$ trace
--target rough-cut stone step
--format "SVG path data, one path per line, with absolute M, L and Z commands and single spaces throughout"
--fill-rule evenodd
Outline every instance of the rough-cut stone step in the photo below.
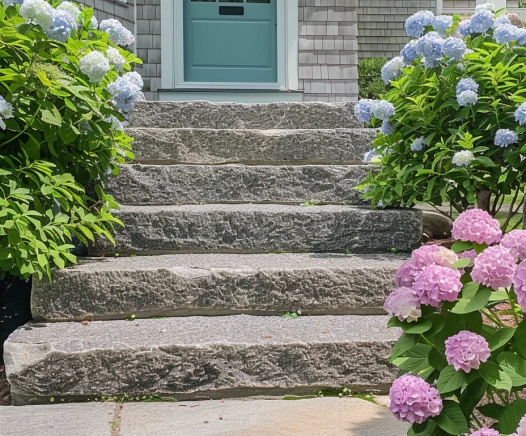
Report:
M 354 103 L 323 103 L 319 102 L 301 103 L 244 104 L 236 103 L 215 103 L 203 101 L 181 102 L 144 102 L 136 102 L 130 117 L 130 127 L 185 128 L 189 127 L 200 128 L 223 129 L 324 129 L 361 127 L 354 115 Z
M 185 128 L 179 129 L 144 128 L 129 128 L 125 131 L 134 138 L 133 151 L 137 162 L 152 163 L 220 164 L 227 163 L 264 164 L 289 163 L 336 164 L 361 163 L 364 154 L 372 148 L 372 143 L 378 132 L 374 129 L 358 128 L 354 129 L 300 130 L 222 130 Z
M 98 240 L 90 249 L 90 255 L 103 255 L 140 253 L 145 254 L 156 254 L 180 252 L 243 252 L 248 253 L 278 251 L 317 252 L 331 252 L 349 250 L 354 253 L 363 252 L 385 253 L 394 248 L 400 251 L 409 251 L 419 244 L 422 234 L 421 210 L 407 209 L 374 210 L 349 206 L 300 206 L 265 204 L 210 204 L 206 205 L 163 206 L 123 206 L 114 214 L 124 222 L 125 227 L 118 230 L 115 237 L 116 247 L 105 240 Z
M 397 269 L 408 256 L 403 254 L 367 255 L 283 253 L 279 254 L 193 254 L 95 259 L 87 260 L 74 267 L 54 271 L 52 283 L 45 279 L 33 281 L 31 308 L 34 319 L 54 321 L 94 319 L 123 319 L 135 314 L 136 318 L 157 316 L 220 315 L 245 313 L 258 314 L 281 314 L 300 310 L 304 314 L 379 314 L 389 292 L 395 288 L 394 276 Z
M 178 398 L 216 397 L 270 394 L 282 392 L 315 392 L 321 387 L 347 387 L 357 391 L 372 388 L 385 391 L 394 378 L 397 370 L 387 361 L 392 344 L 399 335 L 397 329 L 386 329 L 387 316 L 334 316 L 287 318 L 238 315 L 222 317 L 191 317 L 122 321 L 99 321 L 86 324 L 74 323 L 27 324 L 15 331 L 4 344 L 4 357 L 14 403 L 48 402 L 51 396 L 57 401 L 64 397 L 86 399 L 104 395 L 172 395 Z
M 113 195 L 120 204 L 138 205 L 188 204 L 211 203 L 239 203 L 243 202 L 264 203 L 301 203 L 312 200 L 322 203 L 351 204 L 368 204 L 361 198 L 361 193 L 354 188 L 364 180 L 371 168 L 367 166 L 319 165 L 285 166 L 249 166 L 235 165 L 121 165 L 119 176 L 109 180 L 107 192 Z

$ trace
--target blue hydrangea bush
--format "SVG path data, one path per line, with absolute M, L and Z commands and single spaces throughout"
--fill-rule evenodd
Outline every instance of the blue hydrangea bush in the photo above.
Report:
M 511 22 L 504 11 L 496 11 L 491 3 L 478 6 L 471 18 L 463 19 L 457 16 L 436 16 L 428 11 L 421 11 L 408 18 L 405 24 L 407 35 L 412 38 L 397 57 L 387 62 L 382 69 L 382 79 L 390 86 L 382 100 L 362 100 L 356 105 L 355 112 L 359 120 L 379 128 L 379 133 L 372 151 L 365 156 L 364 161 L 382 165 L 379 171 L 372 171 L 360 188 L 373 204 L 386 207 L 411 206 L 420 201 L 437 206 L 449 201 L 453 210 L 461 212 L 474 204 L 495 216 L 506 194 L 519 199 L 512 204 L 506 225 L 521 208 L 520 195 L 524 187 L 526 162 L 526 29 Z
M 107 177 L 118 173 L 118 165 L 133 157 L 130 138 L 122 131 L 133 102 L 142 98 L 142 79 L 132 69 L 133 64 L 141 61 L 125 49 L 134 42 L 133 34 L 115 19 L 97 22 L 92 10 L 67 1 L 25 0 L 2 0 L 0 6 L 0 278 L 7 274 L 26 278 L 33 274 L 50 277 L 52 267 L 63 267 L 77 260 L 71 252 L 74 236 L 86 245 L 98 235 L 112 240 L 111 230 L 121 222 L 111 215 L 111 209 L 117 207 L 113 199 L 103 191 Z M 85 192 L 89 185 L 90 196 Z

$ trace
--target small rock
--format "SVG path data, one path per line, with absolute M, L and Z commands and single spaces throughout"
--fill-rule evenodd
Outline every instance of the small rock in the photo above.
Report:
M 453 223 L 451 219 L 443 215 L 436 212 L 428 211 L 423 211 L 423 228 L 424 234 L 431 238 L 445 239 L 450 237 Z

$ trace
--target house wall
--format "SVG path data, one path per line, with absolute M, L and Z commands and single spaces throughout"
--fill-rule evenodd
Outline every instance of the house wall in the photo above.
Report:
M 385 57 L 389 59 L 399 55 L 400 51 L 409 40 L 405 33 L 404 24 L 407 18 L 416 12 L 422 10 L 429 10 L 436 13 L 436 0 L 359 0 L 358 15 L 358 34 L 359 58 Z
M 358 33 L 357 12 L 358 0 L 299 0 L 299 88 L 305 90 L 304 101 L 324 101 L 328 102 L 358 100 L 358 76 L 357 72 L 358 54 Z

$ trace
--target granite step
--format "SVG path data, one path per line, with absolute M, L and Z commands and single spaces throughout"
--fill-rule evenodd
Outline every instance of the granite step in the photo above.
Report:
M 133 147 L 136 162 L 147 163 L 162 163 L 215 164 L 234 163 L 255 164 L 358 164 L 362 162 L 364 154 L 372 149 L 372 141 L 378 136 L 375 129 L 356 128 L 348 129 L 334 129 L 264 130 L 173 128 L 126 128 L 127 134 L 134 138 Z
M 188 128 L 233 129 L 324 129 L 362 127 L 354 115 L 354 103 L 327 103 L 317 102 L 254 104 L 228 103 L 216 103 L 204 101 L 174 102 L 143 101 L 135 103 L 129 119 L 130 127 Z
M 364 165 L 358 166 L 330 165 L 271 166 L 220 165 L 122 165 L 118 176 L 109 180 L 107 192 L 113 195 L 119 204 L 136 205 L 188 204 L 211 203 L 282 203 L 295 204 L 313 201 L 318 203 L 353 204 L 364 205 L 370 203 L 361 199 L 361 192 L 354 188 L 365 179 L 372 167 Z
M 124 222 L 125 228 L 119 228 L 115 237 L 116 246 L 100 238 L 89 250 L 90 256 L 112 255 L 185 253 L 214 252 L 250 253 L 273 252 L 319 252 L 386 253 L 392 250 L 409 251 L 418 246 L 422 235 L 422 211 L 414 209 L 395 209 L 377 210 L 340 205 L 302 206 L 267 204 L 209 204 L 205 205 L 161 206 L 124 206 L 113 214 Z
M 31 307 L 33 318 L 40 321 L 55 321 L 124 319 L 132 317 L 217 315 L 244 314 L 265 315 L 300 311 L 304 315 L 327 314 L 381 314 L 385 298 L 395 287 L 394 277 L 399 266 L 409 257 L 405 254 L 367 255 L 283 253 L 279 254 L 192 254 L 86 259 L 78 265 L 66 269 L 53 271 L 52 284 L 47 279 L 33 280 Z
M 30 323 L 17 329 L 4 344 L 4 359 L 15 405 L 67 400 L 86 400 L 109 395 L 149 395 L 172 396 L 178 399 L 220 398 L 291 393 L 315 393 L 322 387 L 349 388 L 356 392 L 371 388 L 384 393 L 395 378 L 396 370 L 388 361 L 392 345 L 400 333 L 386 327 L 387 316 L 331 316 L 288 318 L 238 315 L 219 317 L 189 317 L 119 321 L 98 321 L 87 323 Z

